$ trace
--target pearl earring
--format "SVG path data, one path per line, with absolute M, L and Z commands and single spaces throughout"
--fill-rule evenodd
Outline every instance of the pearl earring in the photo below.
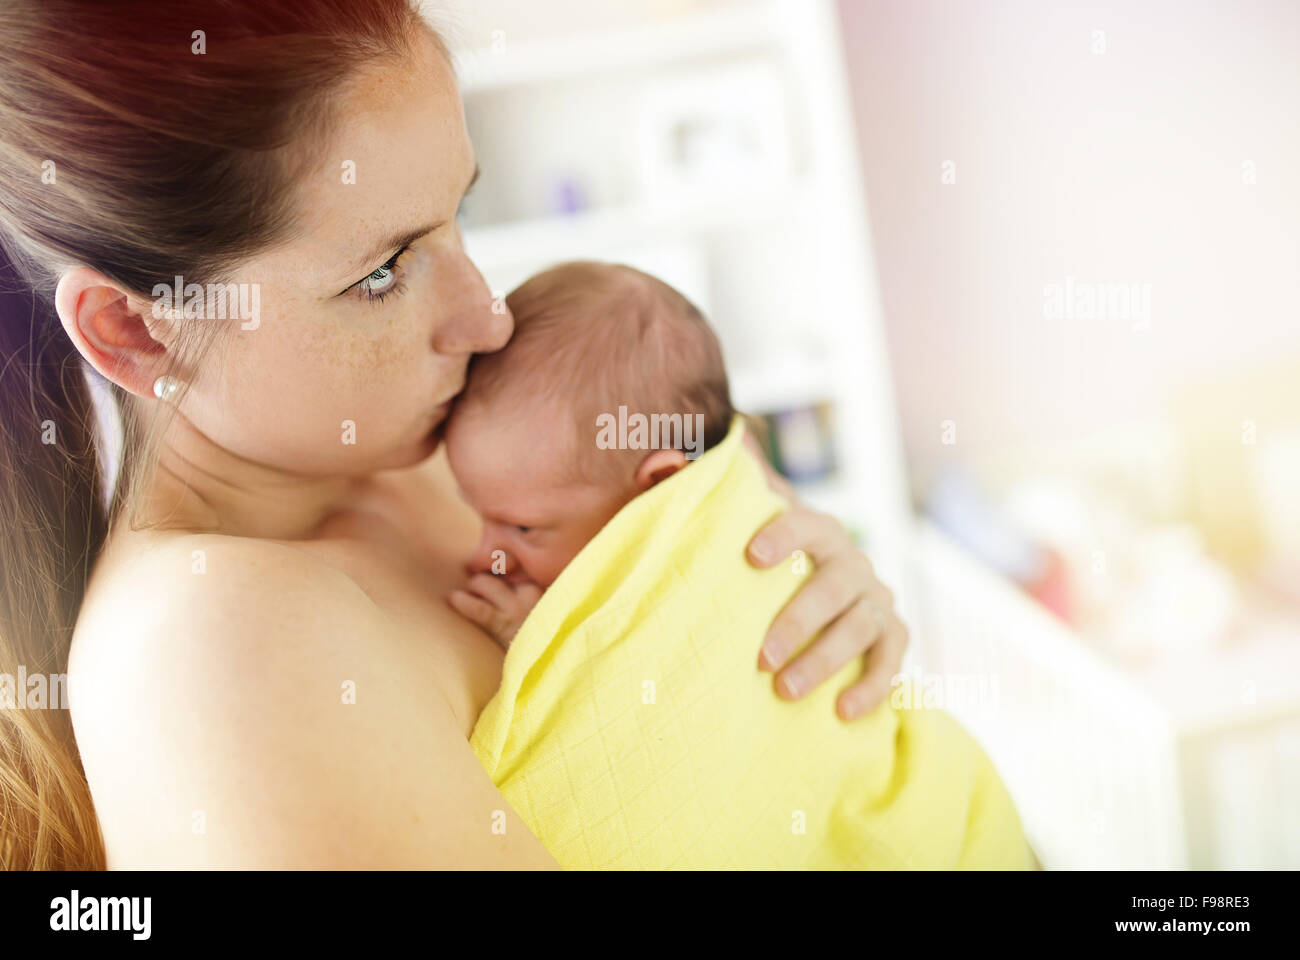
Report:
M 169 403 L 179 391 L 181 385 L 180 381 L 170 376 L 164 375 L 157 378 L 153 385 L 154 396 Z

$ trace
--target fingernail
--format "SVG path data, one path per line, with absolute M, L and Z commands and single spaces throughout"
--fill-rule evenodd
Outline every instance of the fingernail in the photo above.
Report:
M 779 632 L 774 630 L 766 636 L 760 650 L 761 661 L 769 669 L 776 670 L 787 661 L 788 655 L 784 653 L 787 644 L 783 635 Z
M 751 556 L 757 561 L 766 563 L 772 559 L 772 548 L 766 541 L 761 539 L 753 542 L 750 549 Z
M 787 674 L 783 676 L 783 683 L 787 693 L 793 697 L 798 697 L 804 680 L 798 673 L 794 674 Z

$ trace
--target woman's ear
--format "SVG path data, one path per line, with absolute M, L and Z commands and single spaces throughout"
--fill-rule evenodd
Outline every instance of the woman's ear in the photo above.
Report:
M 167 328 L 150 314 L 151 303 L 131 294 L 99 273 L 87 267 L 80 266 L 63 273 L 56 288 L 55 307 L 64 328 L 78 350 L 99 373 L 133 394 L 152 397 L 154 380 L 166 370 L 167 345 L 154 338 L 153 331 L 162 332 Z
M 672 475 L 687 464 L 687 459 L 682 451 L 673 449 L 654 450 L 640 462 L 634 480 L 638 492 L 643 492 Z

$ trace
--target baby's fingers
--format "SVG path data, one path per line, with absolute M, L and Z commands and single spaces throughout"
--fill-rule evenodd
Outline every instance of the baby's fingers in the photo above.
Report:
M 468 589 L 501 610 L 511 610 L 514 606 L 514 590 L 502 578 L 492 574 L 480 573 L 472 576 L 468 582 Z
M 536 605 L 543 593 L 542 589 L 533 582 L 529 581 L 519 584 L 515 589 L 516 601 L 524 611 L 529 611 Z
M 455 611 L 489 632 L 493 632 L 492 628 L 497 614 L 496 609 L 485 600 L 466 591 L 457 589 L 448 596 L 448 603 Z

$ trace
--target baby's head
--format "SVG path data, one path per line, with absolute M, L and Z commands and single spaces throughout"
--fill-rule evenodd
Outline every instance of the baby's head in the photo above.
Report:
M 504 559 L 507 578 L 549 586 L 586 543 L 631 499 L 669 476 L 726 436 L 733 413 L 719 342 L 697 308 L 664 282 L 627 266 L 585 261 L 563 264 L 532 277 L 506 298 L 516 322 L 515 334 L 503 350 L 473 359 L 465 389 L 457 400 L 445 434 L 449 459 L 462 493 L 484 520 L 483 536 L 471 564 L 475 570 L 502 572 L 492 561 Z

